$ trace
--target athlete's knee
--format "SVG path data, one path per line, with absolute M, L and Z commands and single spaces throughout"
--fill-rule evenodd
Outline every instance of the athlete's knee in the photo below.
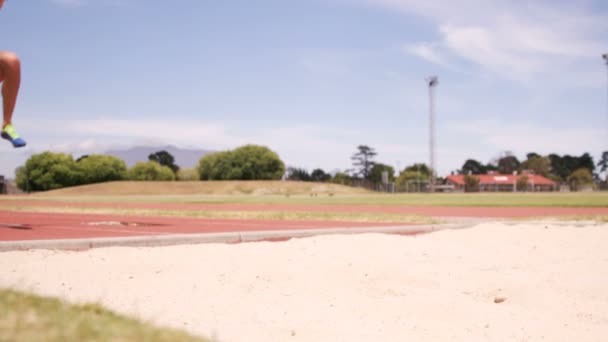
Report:
M 7 68 L 11 71 L 16 71 L 20 70 L 20 65 L 21 63 L 19 58 L 15 53 L 11 52 L 0 52 L 0 63 L 3 67 Z

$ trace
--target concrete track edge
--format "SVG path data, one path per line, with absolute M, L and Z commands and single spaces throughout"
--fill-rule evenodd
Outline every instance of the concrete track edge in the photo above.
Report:
M 94 248 L 113 247 L 119 246 L 124 247 L 150 247 L 174 245 L 214 243 L 235 243 L 284 240 L 295 238 L 302 238 L 323 235 L 338 235 L 372 233 L 410 235 L 434 232 L 438 230 L 468 228 L 474 226 L 474 223 L 461 223 L 459 224 L 443 224 L 408 226 L 397 226 L 342 228 L 326 228 L 291 230 L 279 230 L 236 232 L 185 234 L 160 235 L 125 237 L 40 240 L 0 241 L 0 252 L 19 251 L 37 249 L 64 250 L 82 250 Z

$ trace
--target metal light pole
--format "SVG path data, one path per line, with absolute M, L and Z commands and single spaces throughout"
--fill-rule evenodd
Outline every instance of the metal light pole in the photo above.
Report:
M 608 53 L 606 53 L 602 55 L 602 57 L 606 63 L 607 86 L 606 91 L 606 119 L 608 122 Z M 607 137 L 608 135 L 608 130 L 607 132 Z
M 427 79 L 428 83 L 429 91 L 429 105 L 430 127 L 430 187 L 430 192 L 435 192 L 435 183 L 436 169 L 435 160 L 436 162 L 435 153 L 435 93 L 434 89 L 438 84 L 438 80 L 437 76 L 432 76 Z

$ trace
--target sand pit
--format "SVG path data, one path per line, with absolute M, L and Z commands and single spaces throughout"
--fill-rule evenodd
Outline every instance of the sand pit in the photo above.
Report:
M 234 245 L 203 245 L 148 248 L 108 248 L 79 252 L 47 251 L 9 252 L 0 254 L 0 285 L 79 302 L 99 302 L 111 309 L 227 342 L 252 341 L 567 341 L 605 341 L 608 331 L 608 225 L 585 224 L 525 223 L 514 225 L 493 223 L 460 230 L 449 230 L 415 237 L 368 234 L 352 236 L 327 236 L 276 243 L 258 243 Z

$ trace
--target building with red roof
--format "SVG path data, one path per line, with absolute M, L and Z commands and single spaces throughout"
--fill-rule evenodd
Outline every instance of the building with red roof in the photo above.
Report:
M 478 191 L 516 191 L 518 182 L 522 177 L 527 177 L 527 186 L 525 191 L 559 191 L 559 185 L 555 182 L 545 177 L 528 172 L 523 172 L 525 173 L 512 175 L 508 174 L 490 174 L 470 175 L 479 179 L 479 187 Z M 465 191 L 465 175 L 451 175 L 446 178 L 446 183 L 453 186 L 455 191 Z

